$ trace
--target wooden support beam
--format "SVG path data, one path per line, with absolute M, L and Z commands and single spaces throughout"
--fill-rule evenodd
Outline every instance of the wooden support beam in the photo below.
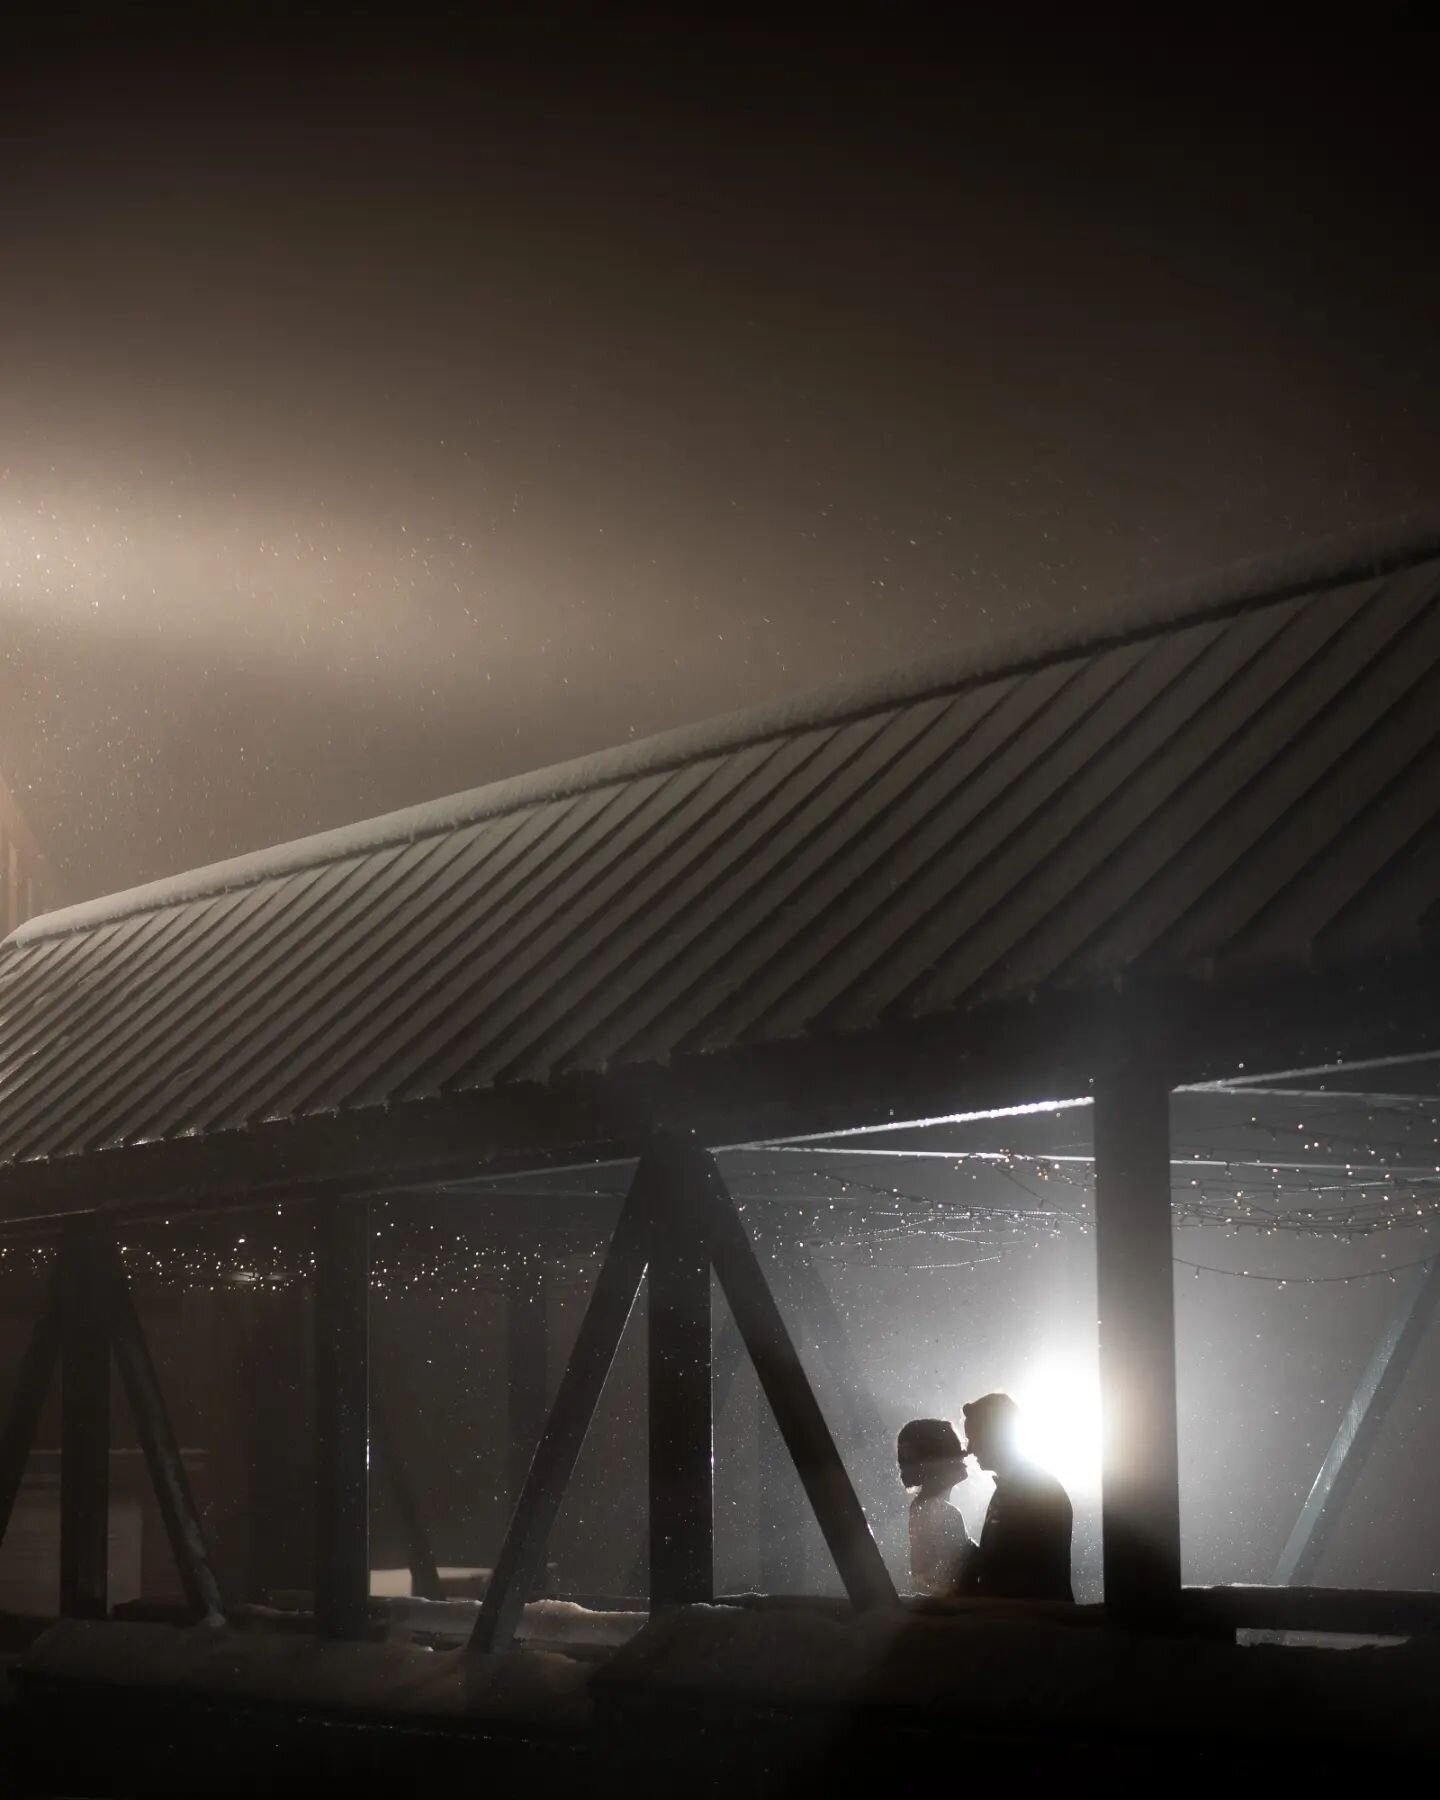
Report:
M 110 1372 L 101 1263 L 101 1229 L 94 1219 L 85 1219 L 68 1226 L 61 1246 L 61 1336 L 62 1392 L 60 1610 L 63 1617 L 98 1618 L 106 1615 L 108 1599 Z
M 693 1148 L 714 1270 L 850 1598 L 857 1608 L 898 1604 L 896 1591 L 757 1257 L 712 1156 Z
M 730 1404 L 741 1371 L 748 1362 L 743 1342 L 726 1307 L 721 1305 L 715 1315 L 712 1345 L 712 1396 L 711 1411 L 712 1433 L 719 1433 L 722 1414 Z M 630 1592 L 637 1595 L 649 1593 L 648 1541 L 642 1545 L 632 1570 Z M 714 1513 L 712 1489 L 712 1521 Z
M 668 1141 L 658 1154 L 655 1236 L 648 1280 L 649 1502 L 649 1588 L 652 1608 L 712 1601 L 714 1596 L 713 1453 L 713 1356 L 710 1261 L 704 1226 L 704 1202 L 693 1157 L 664 1154 Z
M 301 1591 L 312 1586 L 315 1496 L 312 1370 L 312 1296 L 299 1284 L 277 1292 L 253 1295 L 247 1358 L 247 1414 L 244 1425 L 248 1441 L 249 1528 L 247 1590 L 252 1599 L 267 1602 L 278 1590 Z
M 503 1275 L 505 1312 L 508 1446 L 508 1498 L 512 1508 L 518 1500 L 545 1422 L 548 1395 L 546 1307 L 543 1264 L 538 1256 L 511 1250 L 507 1255 Z
M 686 1369 L 666 1358 L 652 1363 L 651 1394 L 661 1405 L 660 1429 L 678 1458 L 679 1480 L 663 1457 L 654 1466 L 661 1519 L 677 1524 L 685 1549 L 663 1545 L 661 1591 L 674 1595 L 705 1574 L 706 1551 L 713 1570 L 713 1489 L 708 1445 L 712 1418 L 708 1272 L 702 1327 L 698 1260 L 706 1251 L 851 1599 L 858 1606 L 897 1605 L 896 1592 L 773 1297 L 714 1161 L 692 1138 L 655 1133 L 643 1155 L 509 1528 L 471 1640 L 472 1649 L 490 1651 L 508 1646 L 541 1565 L 543 1550 L 651 1258 L 674 1259 L 660 1282 L 674 1302 L 662 1312 L 658 1348 L 683 1350 Z M 679 1416 L 671 1374 L 699 1404 L 703 1428 Z
M 317 1630 L 327 1637 L 357 1639 L 367 1633 L 369 1604 L 369 1292 L 371 1245 L 370 1206 L 364 1202 L 327 1199 L 317 1203 L 314 1328 L 316 1452 L 315 1611 Z
M 116 1363 L 185 1595 L 191 1606 L 206 1619 L 223 1619 L 224 1605 L 206 1537 L 142 1327 L 132 1301 L 123 1265 L 112 1241 L 102 1245 L 105 1314 Z
M 524 1605 L 540 1575 L 548 1538 L 643 1280 L 649 1255 L 653 1212 L 653 1173 L 645 1160 L 641 1161 L 519 1496 L 470 1641 L 472 1650 L 494 1651 L 506 1648 L 513 1638 Z
M 666 1069 L 578 1075 L 548 1085 L 516 1083 L 367 1111 L 278 1119 L 251 1129 L 133 1145 L 122 1157 L 66 1156 L 0 1167 L 0 1229 L 11 1233 L 96 1204 L 97 1184 L 104 1187 L 104 1209 L 153 1216 L 267 1199 L 305 1199 L 338 1189 L 369 1196 L 437 1183 L 634 1157 L 655 1117 L 684 1117 L 713 1145 L 745 1145 L 1072 1098 L 1084 1092 L 1093 1059 L 1083 1047 L 1097 1035 L 1122 1044 L 1159 1025 L 1168 1034 L 1175 1082 L 1201 1083 L 1253 1071 L 1412 1053 L 1432 1046 L 1440 946 L 1427 946 L 1318 981 L 1305 970 L 1268 982 L 1143 981 L 1116 993 L 1078 991 L 1011 999 L 929 1020 L 901 1019 L 841 1037 L 817 1033 L 779 1043 L 673 1060 Z
M 713 1337 L 711 1418 L 713 1434 L 732 1394 L 741 1369 L 747 1360 L 743 1342 L 727 1309 L 722 1306 L 715 1320 Z M 647 1533 L 631 1566 L 626 1592 L 633 1597 L 647 1595 L 650 1591 L 650 1559 Z
M 1178 1615 L 1181 1576 L 1168 1080 L 1158 1069 L 1137 1060 L 1125 1069 L 1109 1071 L 1097 1081 L 1094 1107 L 1095 1205 L 1100 1368 L 1104 1434 L 1102 1518 L 1104 1593 L 1107 1614 L 1128 1623 L 1165 1625 Z
M 60 1354 L 61 1328 L 61 1278 L 59 1268 L 51 1278 L 19 1363 L 9 1411 L 0 1434 L 0 1544 L 4 1541 L 32 1448 L 44 1404 Z
M 1416 1273 L 1395 1309 L 1361 1377 L 1279 1559 L 1273 1579 L 1277 1586 L 1306 1585 L 1312 1581 L 1335 1525 L 1362 1470 L 1402 1382 L 1440 1306 L 1440 1259 L 1439 1255 Z

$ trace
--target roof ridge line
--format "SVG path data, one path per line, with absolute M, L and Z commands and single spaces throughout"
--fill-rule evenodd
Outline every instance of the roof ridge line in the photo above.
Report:
M 789 699 L 742 709 L 335 829 L 313 834 L 46 913 L 24 923 L 5 941 L 8 948 L 56 937 L 457 829 L 526 808 L 676 768 L 799 731 L 845 725 L 878 712 L 925 701 L 1190 627 L 1381 577 L 1440 558 L 1440 519 L 1430 517 L 1360 539 L 1329 540 L 1300 552 L 1233 562 L 1188 583 L 1150 592 L 1093 635 L 1061 637 L 1053 627 L 1036 629 L 992 648 L 951 653 L 870 681 L 832 684 Z

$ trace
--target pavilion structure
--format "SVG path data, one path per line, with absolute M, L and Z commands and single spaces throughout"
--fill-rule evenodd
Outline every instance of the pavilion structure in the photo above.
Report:
M 1437 1614 L 1435 1596 L 1188 1593 L 1181 1587 L 1171 1206 L 1171 1094 L 1358 1067 L 1433 1070 L 1440 1051 L 1440 534 L 1405 543 L 1233 577 L 1099 638 L 938 667 L 681 732 L 24 922 L 0 955 L 0 1204 L 7 1236 L 56 1246 L 50 1297 L 36 1321 L 0 1441 L 0 1526 L 8 1515 L 52 1368 L 63 1383 L 62 1598 L 67 1613 L 105 1611 L 109 1358 L 114 1353 L 193 1606 L 225 1609 L 115 1242 L 122 1223 L 284 1200 L 315 1219 L 316 1619 L 332 1635 L 363 1632 L 368 1594 L 370 1264 L 375 1202 L 452 1192 L 476 1235 L 516 1216 L 485 1202 L 486 1181 L 622 1170 L 629 1192 L 553 1403 L 537 1417 L 507 1537 L 476 1628 L 477 1650 L 508 1641 L 641 1283 L 648 1282 L 651 1604 L 713 1596 L 713 1271 L 854 1603 L 893 1604 L 892 1580 L 716 1159 L 721 1152 L 1070 1104 L 1089 1107 L 1093 1141 L 1104 1453 L 1104 1608 L 1129 1624 L 1269 1625 L 1382 1629 Z M 1348 1453 L 1434 1299 L 1429 1278 L 1414 1317 L 1399 1322 L 1317 1484 L 1315 1518 L 1334 1502 Z M 1307 1533 L 1299 1524 L 1287 1575 L 1304 1574 Z

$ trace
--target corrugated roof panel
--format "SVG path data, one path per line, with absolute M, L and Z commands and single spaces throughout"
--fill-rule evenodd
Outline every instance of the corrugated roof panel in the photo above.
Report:
M 98 1099 L 70 1122 L 76 1148 L 158 1136 L 150 1119 L 177 1085 L 189 1082 L 226 1053 L 236 1033 L 244 1028 L 268 988 L 295 983 L 316 946 L 322 944 L 345 909 L 401 858 L 393 849 L 380 870 L 357 861 L 331 863 L 307 875 L 289 876 L 266 892 L 243 891 L 214 955 L 176 957 L 184 981 L 173 995 L 158 991 L 146 997 L 142 1014 L 130 1021 L 130 1036 L 164 1018 L 170 1028 L 157 1053 L 127 1068 L 103 1110 Z M 174 1136 L 205 1128 L 205 1123 L 189 1115 L 174 1125 Z M 206 1056 L 197 1058 L 185 1053 L 198 1039 L 206 1043 Z
M 829 997 L 873 953 L 866 939 L 878 920 L 889 920 L 902 935 L 910 903 L 910 884 L 935 846 L 961 832 L 1027 768 L 1045 757 L 1114 686 L 1115 667 L 1098 672 L 1087 662 L 1054 665 L 1015 685 L 959 731 L 947 754 L 931 757 L 896 804 L 869 817 L 866 831 L 859 835 L 843 812 L 838 812 L 831 832 L 800 864 L 787 910 L 772 912 L 728 963 L 714 971 L 706 992 L 685 1001 L 694 1023 L 679 1022 L 684 1050 L 709 1050 L 766 1029 L 781 1037 L 803 1030 Z M 1139 651 L 1121 660 L 1128 667 L 1139 660 Z M 783 1018 L 771 1018 L 782 1005 L 791 1009 Z
M 86 1095 L 113 1097 L 129 1059 L 149 1048 L 154 1055 L 155 1037 L 140 998 L 150 989 L 167 998 L 205 950 L 218 920 L 239 902 L 239 896 L 199 901 L 185 912 L 158 913 L 101 930 L 80 941 L 93 951 L 117 948 L 105 940 L 112 934 L 128 943 L 132 954 L 117 949 L 108 980 L 103 973 L 91 984 L 72 988 L 69 980 L 52 993 L 52 1015 L 43 1046 L 9 1088 L 3 1113 L 5 1128 L 0 1141 L 0 1158 L 24 1155 L 29 1140 L 47 1144 L 62 1142 L 64 1129 L 57 1117 L 67 1105 L 82 1105 Z
M 784 1041 L 810 1029 L 859 1030 L 896 1014 L 954 1009 L 1044 987 L 1108 983 L 1133 968 L 1168 977 L 1406 944 L 1440 917 L 1440 568 L 1431 555 L 1398 576 L 1299 591 L 1008 670 L 817 708 L 669 746 L 566 769 L 550 789 L 538 778 L 315 841 L 98 908 L 22 933 L 0 957 L 0 1160 L 50 1157 L 597 1068 Z
M 1440 821 L 1432 815 L 1392 859 L 1375 872 L 1362 890 L 1350 898 L 1340 910 L 1317 929 L 1314 942 L 1320 957 L 1340 959 L 1375 956 L 1385 945 L 1440 936 Z M 1430 789 L 1432 798 L 1440 786 Z
M 570 1049 L 581 1037 L 592 1000 L 632 991 L 640 981 L 634 963 L 653 945 L 691 941 L 691 921 L 703 910 L 713 891 L 752 859 L 763 844 L 784 830 L 805 798 L 844 772 L 881 730 L 877 720 L 862 731 L 809 731 L 782 745 L 774 759 L 743 782 L 735 783 L 691 845 L 652 864 L 647 879 L 635 883 L 624 905 L 607 910 L 590 934 L 579 934 L 565 945 L 565 967 L 554 966 L 542 990 L 531 994 L 506 1031 L 493 1031 L 447 1084 L 463 1088 L 488 1079 L 524 1079 L 549 1073 L 549 1055 L 558 1042 Z
M 82 1039 L 93 1030 L 98 1017 L 114 1006 L 125 990 L 147 978 L 147 969 L 158 960 L 163 966 L 171 938 L 184 930 L 184 922 L 169 913 L 153 913 L 132 918 L 90 936 L 59 941 L 58 948 L 75 954 L 54 958 L 44 965 L 44 978 L 36 990 L 27 991 L 21 1011 L 29 1021 L 7 1039 L 7 1048 L 29 1054 L 33 1045 L 48 1046 L 50 1056 L 63 1055 L 62 1045 L 68 1038 Z M 218 905 L 213 898 L 202 903 L 207 919 Z
M 1271 694 L 1296 653 L 1286 636 L 1296 621 L 1295 609 L 1276 606 L 1238 621 L 1218 639 L 1201 672 L 1209 682 L 1190 693 L 1190 711 L 1176 714 L 1176 735 L 1164 754 L 1147 759 L 1092 826 L 1087 823 L 1056 848 L 1042 882 L 1034 883 L 1008 918 L 1009 939 L 986 965 L 982 930 L 958 936 L 947 967 L 936 975 L 936 999 L 942 990 L 986 999 L 1004 992 L 1025 992 L 1053 977 L 1082 946 L 1096 919 L 1111 920 L 1143 912 L 1145 889 L 1194 829 L 1197 818 L 1188 789 L 1245 718 Z
M 1327 653 L 1310 661 L 1237 742 L 1229 764 L 1229 799 L 1194 841 L 1209 851 L 1210 880 L 1196 884 L 1194 903 L 1166 935 L 1146 952 L 1147 960 L 1159 955 L 1183 967 L 1212 956 L 1246 925 L 1289 870 L 1285 825 L 1292 809 L 1308 791 L 1328 808 L 1332 833 L 1367 803 L 1369 796 L 1346 795 L 1347 760 L 1356 738 L 1385 716 L 1400 685 L 1424 680 L 1440 649 L 1440 614 L 1431 591 L 1397 579 L 1357 609 L 1352 623 L 1330 643 Z M 1414 747 L 1387 722 L 1386 755 L 1392 766 L 1411 757 Z M 1263 746 L 1265 759 L 1239 760 L 1251 744 Z
M 365 1013 L 348 1037 L 339 1040 L 317 1078 L 305 1077 L 319 1110 L 386 1100 L 403 1078 L 404 1059 L 428 1054 L 439 1031 L 459 1016 L 454 999 L 470 967 L 486 954 L 502 952 L 517 924 L 604 851 L 636 810 L 652 804 L 666 777 L 653 777 L 646 781 L 531 809 L 520 825 L 494 881 L 452 913 L 430 942 L 407 937 L 401 955 L 382 980 L 366 980 Z
M 1334 594 L 1285 609 L 1287 626 L 1238 687 L 1232 706 L 1218 715 L 1214 747 L 1180 791 L 1172 808 L 1155 816 L 1146 836 L 1151 870 L 1129 893 L 1101 887 L 1092 905 L 1082 893 L 1073 914 L 1072 929 L 1086 932 L 1079 949 L 1054 971 L 1057 979 L 1073 984 L 1104 979 L 1115 970 L 1132 968 L 1164 938 L 1243 850 L 1245 839 L 1227 827 L 1234 810 L 1286 737 L 1327 706 L 1350 666 L 1354 637 L 1378 591 L 1378 583 L 1346 594 Z
M 1020 764 L 989 771 L 961 813 L 944 812 L 918 841 L 901 906 L 874 906 L 860 949 L 842 986 L 815 1016 L 830 1030 L 852 1030 L 859 1020 L 882 1015 L 926 971 L 971 916 L 956 900 L 968 881 L 983 879 L 989 869 L 1033 866 L 1044 854 L 1073 787 L 1093 768 L 1101 781 L 1117 766 L 1112 753 L 1122 751 L 1134 722 L 1190 663 L 1195 651 L 1194 632 L 1207 642 L 1216 628 L 1208 625 L 1091 659 L 1065 697 L 1083 693 L 1089 702 L 1061 737 L 1042 747 L 1027 737 L 1016 746 Z M 813 1004 L 813 993 L 805 990 L 787 1009 L 756 1021 L 761 1032 L 783 1030 Z
M 13 1026 L 26 1013 L 35 1011 L 39 1000 L 54 982 L 54 970 L 71 956 L 78 956 L 87 970 L 92 959 L 83 952 L 85 940 L 77 936 L 43 940 L 25 957 L 0 957 L 0 1019 Z
M 1159 710 L 1158 720 L 1172 728 L 1164 745 L 1152 744 L 1134 779 L 1112 796 L 1103 813 L 1087 819 L 1058 852 L 1045 890 L 1031 889 L 1012 920 L 1031 934 L 1023 944 L 1018 930 L 1007 947 L 992 930 L 976 930 L 975 942 L 951 954 L 952 968 L 939 974 L 930 1003 L 947 1006 L 973 990 L 978 999 L 1025 989 L 1057 974 L 1056 943 L 1089 921 L 1124 918 L 1134 936 L 1125 953 L 1129 961 L 1143 954 L 1164 922 L 1155 900 L 1156 881 L 1174 850 L 1192 844 L 1214 816 L 1225 811 L 1251 770 L 1240 758 L 1246 745 L 1254 756 L 1263 756 L 1271 708 L 1312 705 L 1316 692 L 1302 685 L 1342 666 L 1352 647 L 1340 627 L 1356 617 L 1351 610 L 1274 608 L 1229 626 L 1208 665 L 1215 682 L 1174 693 Z
M 490 896 L 503 870 L 515 861 L 526 816 L 521 814 L 489 827 L 477 826 L 413 844 L 404 856 L 404 877 L 363 916 L 348 922 L 329 954 L 312 973 L 299 1019 L 267 1021 L 246 1045 L 243 1063 L 223 1078 L 216 1112 L 222 1126 L 236 1127 L 266 1116 L 271 1096 L 303 1093 L 327 1054 L 356 1041 L 354 1012 L 362 997 L 373 1001 L 389 988 L 414 974 L 417 955 L 432 954 L 456 913 Z M 271 1050 L 278 1035 L 283 1035 L 283 1059 Z M 437 845 L 441 853 L 432 861 L 428 857 Z
M 282 1115 L 301 1095 L 308 1110 L 331 1111 L 409 1038 L 413 1016 L 438 992 L 443 992 L 456 965 L 494 933 L 494 924 L 516 900 L 550 878 L 584 823 L 592 832 L 602 808 L 592 803 L 587 816 L 578 802 L 564 801 L 478 826 L 463 863 L 462 880 L 435 895 L 415 894 L 399 928 L 373 963 L 364 959 L 369 939 L 359 940 L 358 954 L 341 965 L 340 980 L 296 1048 L 293 1068 L 285 1074 L 270 1064 L 265 1081 L 246 1090 L 244 1117 L 258 1119 Z
M 277 1078 L 292 1080 L 296 1055 L 331 970 L 349 945 L 359 941 L 380 949 L 388 923 L 397 908 L 409 908 L 418 892 L 429 901 L 466 845 L 466 833 L 436 839 L 384 856 L 366 857 L 346 866 L 350 871 L 300 953 L 281 954 L 252 972 L 243 999 L 227 1017 L 216 1018 L 218 1053 L 199 1068 L 180 1065 L 148 1097 L 141 1130 L 147 1137 L 173 1135 L 197 1118 L 224 1122 L 235 1097 L 257 1066 L 272 1070 Z
M 708 1028 L 715 1009 L 755 992 L 797 941 L 812 933 L 838 943 L 838 933 L 825 911 L 853 877 L 859 858 L 880 859 L 913 817 L 949 788 L 964 757 L 984 755 L 983 745 L 1007 741 L 1069 678 L 1048 670 L 1022 703 L 1017 701 L 1015 684 L 1007 681 L 956 697 L 930 731 L 907 738 L 902 720 L 891 714 L 898 753 L 874 769 L 862 763 L 855 783 L 834 783 L 817 791 L 785 835 L 764 846 L 758 865 L 764 874 L 733 901 L 694 956 L 673 959 L 665 979 L 638 996 L 606 1043 L 606 1062 L 659 1060 L 678 1044 L 688 1051 Z M 869 825 L 862 841 L 854 831 L 853 808 L 856 791 L 866 794 Z
M 1218 721 L 1226 712 L 1227 691 L 1251 663 L 1254 644 L 1249 632 L 1233 628 L 1185 643 L 1184 657 L 1168 680 L 1152 681 L 1153 697 L 1099 753 L 1089 757 L 1053 803 L 972 872 L 952 898 L 965 923 L 949 920 L 945 946 L 933 965 L 897 999 L 901 1007 L 925 1013 L 952 1006 L 979 986 L 988 993 L 1013 989 L 1018 978 L 1010 963 L 1017 945 L 1058 906 L 1070 906 L 1076 888 L 1105 865 L 1138 821 L 1161 811 L 1207 747 L 1208 733 L 1196 729 L 1198 721 Z
M 1339 923 L 1347 917 L 1363 942 L 1365 893 L 1379 886 L 1386 889 L 1392 920 L 1413 870 L 1415 844 L 1430 821 L 1440 783 L 1440 719 L 1431 697 L 1420 683 L 1410 697 L 1408 722 L 1421 746 L 1411 762 L 1360 806 L 1343 832 L 1326 831 L 1328 795 L 1319 792 L 1298 823 L 1305 828 L 1304 840 L 1294 843 L 1295 874 L 1278 888 L 1254 919 L 1234 936 L 1227 953 L 1237 960 L 1265 963 L 1293 953 L 1295 944 L 1335 943 Z M 1367 747 L 1376 753 L 1376 763 L 1390 767 L 1388 734 L 1376 732 Z M 1426 879 L 1423 874 L 1411 918 L 1419 920 L 1418 904 Z M 1427 891 L 1437 891 L 1432 873 Z M 1399 917 L 1409 911 L 1401 902 Z
M 402 1052 L 383 1067 L 374 1083 L 353 1093 L 354 1104 L 431 1095 L 439 1091 L 437 1070 L 446 1068 L 470 1032 L 483 1026 L 510 991 L 510 980 L 567 925 L 578 931 L 596 908 L 623 891 L 644 845 L 666 841 L 667 834 L 687 832 L 712 804 L 720 762 L 713 759 L 643 779 L 643 804 L 611 815 L 611 826 L 584 857 L 567 859 L 558 879 L 520 905 L 518 896 L 502 929 L 482 945 L 476 945 L 434 999 L 421 1028 Z
M 532 919 L 509 957 L 486 976 L 482 1002 L 467 1009 L 471 1023 L 446 1041 L 404 1089 L 406 1097 L 485 1083 L 524 1038 L 517 1037 L 533 1008 L 557 991 L 572 999 L 584 995 L 587 980 L 603 980 L 608 967 L 605 946 L 617 925 L 647 904 L 719 830 L 756 802 L 765 784 L 782 780 L 797 751 L 794 744 L 782 741 L 753 746 L 731 758 L 705 766 L 703 778 L 673 797 L 668 813 L 657 819 L 637 820 L 634 834 L 617 846 L 608 866 L 586 869 L 583 883 Z
M 528 1049 L 526 1059 L 506 1071 L 513 1078 L 537 1078 L 547 1068 L 600 1067 L 623 1056 L 624 1050 L 679 1006 L 701 970 L 708 976 L 727 966 L 734 951 L 769 917 L 789 908 L 781 876 L 809 852 L 857 792 L 864 792 L 879 815 L 891 809 L 920 765 L 927 766 L 953 742 L 957 712 L 976 720 L 998 697 L 987 692 L 980 707 L 946 696 L 823 734 L 807 733 L 807 742 L 820 737 L 823 753 L 805 767 L 806 781 L 791 778 L 722 850 L 724 868 L 700 893 L 678 892 L 671 917 L 642 933 L 625 966 L 626 982 L 593 984 L 584 1002 Z
M 1287 944 L 1310 943 L 1316 930 L 1355 892 L 1384 867 L 1424 821 L 1436 790 L 1423 773 L 1433 768 L 1440 723 L 1417 653 L 1424 653 L 1419 633 L 1409 630 L 1396 638 L 1392 672 L 1408 683 L 1387 705 L 1378 695 L 1370 721 L 1348 707 L 1335 709 L 1331 742 L 1310 745 L 1315 763 L 1333 749 L 1334 759 L 1289 807 L 1275 830 L 1260 870 L 1253 852 L 1247 863 L 1248 887 L 1233 895 L 1233 925 L 1223 925 L 1227 956 L 1248 958 L 1283 955 Z M 1432 613 L 1427 634 L 1440 651 L 1440 613 Z M 1346 824 L 1337 832 L 1337 795 L 1341 797 Z
M 256 986 L 278 969 L 287 980 L 328 926 L 330 914 L 374 872 L 356 863 L 336 863 L 311 875 L 288 878 L 294 893 L 244 894 L 234 911 L 234 933 L 218 935 L 219 956 L 204 956 L 181 944 L 175 966 L 183 981 L 160 984 L 142 995 L 121 1021 L 124 1028 L 111 1053 L 117 1058 L 116 1075 L 107 1083 L 88 1082 L 65 1120 L 61 1140 L 64 1149 L 92 1147 L 144 1136 L 143 1121 L 156 1092 L 174 1070 L 200 1066 L 187 1052 L 197 1041 L 206 1044 L 206 1062 L 223 1052 L 229 1030 L 251 1007 Z M 148 1055 L 135 1056 L 134 1045 L 148 1041 L 153 1047 Z
M 251 1117 L 281 1116 L 299 1094 L 308 1110 L 331 1111 L 416 1033 L 415 1015 L 445 989 L 476 943 L 489 942 L 501 910 L 548 878 L 573 841 L 603 828 L 607 806 L 619 806 L 626 797 L 616 788 L 587 801 L 562 801 L 477 827 L 476 851 L 484 859 L 477 873 L 432 911 L 417 905 L 415 917 L 378 966 L 357 968 L 353 987 L 336 996 L 289 1080 L 275 1083 L 270 1094 L 251 1103 Z
M 27 956 L 0 956 L 0 1083 L 50 1039 L 59 1005 L 97 985 L 119 932 L 114 929 L 99 943 L 80 935 L 38 943 Z M 156 914 L 126 922 L 136 930 L 147 925 L 153 932 L 159 923 Z

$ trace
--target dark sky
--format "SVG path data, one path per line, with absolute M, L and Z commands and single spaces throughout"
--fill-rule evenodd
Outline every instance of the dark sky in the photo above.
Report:
M 420 6 L 364 28 L 236 6 L 182 38 L 157 10 L 52 15 L 5 49 L 0 99 L 0 764 L 79 896 L 443 793 L 719 711 L 1055 621 L 1082 628 L 1137 591 L 1426 507 L 1437 494 L 1440 279 L 1427 165 L 1433 39 L 1374 27 L 1329 39 L 1168 40 L 924 37 L 892 11 L 849 33 L 732 27 L 726 37 L 661 37 L 532 8 L 467 31 Z

